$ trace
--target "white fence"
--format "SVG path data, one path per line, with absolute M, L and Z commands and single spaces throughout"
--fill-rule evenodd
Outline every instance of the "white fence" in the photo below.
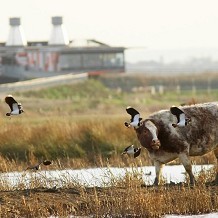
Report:
M 11 83 L 3 84 L 0 85 L 0 92 L 2 93 L 6 93 L 20 91 L 26 91 L 31 90 L 40 89 L 48 87 L 55 86 L 63 84 L 69 84 L 82 81 L 87 79 L 88 77 L 88 73 L 83 73 L 79 74 L 70 74 L 54 76 L 52 77 L 40 78 L 29 80 Z

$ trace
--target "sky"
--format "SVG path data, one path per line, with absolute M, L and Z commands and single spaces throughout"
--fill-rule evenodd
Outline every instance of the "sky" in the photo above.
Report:
M 203 48 L 218 48 L 218 0 L 60 0 L 21 0 L 17 1 L 11 0 L 2 0 L 0 10 L 0 41 L 6 41 L 9 33 L 9 17 L 20 17 L 25 34 L 28 41 L 37 40 L 48 40 L 51 32 L 51 16 L 63 16 L 63 22 L 70 39 L 95 39 L 113 46 L 122 46 L 127 47 L 133 50 L 150 50 L 155 49 L 159 50 L 170 49 Z

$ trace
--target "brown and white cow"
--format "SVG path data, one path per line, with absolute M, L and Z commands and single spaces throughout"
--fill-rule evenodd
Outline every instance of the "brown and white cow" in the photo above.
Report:
M 133 126 L 141 145 L 147 149 L 151 158 L 154 162 L 156 173 L 156 177 L 154 182 L 155 186 L 159 184 L 162 166 L 167 163 L 177 158 L 179 158 L 190 178 L 190 184 L 195 185 L 195 179 L 192 171 L 192 167 L 189 156 L 201 156 L 213 150 L 218 162 L 218 102 L 212 102 L 210 103 L 206 103 L 180 107 L 189 118 L 191 118 L 191 123 L 185 126 L 175 128 L 172 124 L 176 122 L 176 117 L 168 110 L 161 110 L 150 115 L 147 119 L 139 120 L 138 124 Z M 127 113 L 131 114 L 132 109 L 136 111 L 134 108 L 128 107 L 127 109 Z M 218 166 L 215 181 L 218 185 Z M 129 124 L 125 121 L 125 126 L 131 126 L 131 121 Z

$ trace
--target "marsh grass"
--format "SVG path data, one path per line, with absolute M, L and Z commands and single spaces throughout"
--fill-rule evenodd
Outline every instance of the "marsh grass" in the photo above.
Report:
M 62 187 L 56 186 L 56 181 L 49 177 L 49 171 L 42 175 L 41 172 L 31 173 L 28 177 L 25 171 L 16 186 L 9 187 L 7 183 L 1 183 L 0 197 L 1 201 L 0 217 L 43 217 L 56 216 L 60 217 L 73 215 L 78 216 L 109 217 L 162 217 L 166 214 L 200 214 L 214 212 L 218 212 L 218 190 L 217 186 L 206 186 L 205 184 L 211 178 L 214 173 L 213 171 L 203 171 L 199 173 L 197 186 L 193 187 L 188 186 L 187 183 L 168 185 L 164 184 L 158 187 L 150 186 L 142 187 L 142 172 L 136 169 L 132 166 L 133 171 L 126 171 L 123 177 L 116 177 L 112 172 L 107 174 L 111 180 L 110 187 L 106 182 L 104 187 L 86 187 L 80 184 L 77 179 L 69 175 L 60 176 L 58 180 Z
M 2 127 L 0 130 L 0 156 L 1 160 L 0 167 L 1 171 L 6 172 L 19 169 L 19 164 L 24 168 L 28 166 L 44 159 L 50 159 L 58 163 L 61 167 L 80 168 L 90 166 L 107 166 L 108 164 L 112 166 L 127 166 L 131 163 L 135 163 L 139 166 L 144 165 L 151 165 L 152 163 L 145 148 L 139 157 L 140 158 L 133 159 L 126 156 L 121 156 L 123 149 L 129 145 L 133 144 L 137 147 L 140 146 L 134 131 L 131 130 L 124 127 L 123 122 L 125 118 L 114 116 L 102 116 L 99 120 L 92 116 L 88 118 L 86 117 L 83 119 L 74 117 L 67 119 L 66 117 L 52 118 L 49 119 L 45 118 L 39 122 L 32 122 L 31 118 L 26 118 L 23 120 L 14 119 L 2 121 Z M 215 164 L 215 158 L 212 154 L 208 154 L 202 157 L 191 158 L 195 164 Z M 177 161 L 172 162 L 175 164 L 180 163 Z
M 44 159 L 51 159 L 55 160 L 60 159 L 66 159 L 67 162 L 70 158 L 81 159 L 86 159 L 89 163 L 102 162 L 99 157 L 105 158 L 109 158 L 117 156 L 120 156 L 122 150 L 130 143 L 138 143 L 133 132 L 123 128 L 122 122 L 116 119 L 111 119 L 105 116 L 98 120 L 92 118 L 81 120 L 81 118 L 72 120 L 64 118 L 59 120 L 51 119 L 36 124 L 29 121 L 23 121 L 20 123 L 15 120 L 6 120 L 3 124 L 3 128 L 0 129 L 0 148 L 1 156 L 6 159 L 13 160 L 17 163 L 22 161 L 28 163 L 32 161 Z
M 218 193 L 217 186 L 206 187 L 205 183 L 214 179 L 214 171 L 207 173 L 203 171 L 197 176 L 198 185 L 194 188 L 184 185 L 169 186 L 163 185 L 159 187 L 141 187 L 143 173 L 139 171 L 127 172 L 123 178 L 117 178 L 113 173 L 109 173 L 111 183 L 109 188 L 106 183 L 104 188 L 94 187 L 88 188 L 78 183 L 77 179 L 67 176 L 58 178 L 63 188 L 56 187 L 56 181 L 45 176 L 40 181 L 38 175 L 42 172 L 33 173 L 27 177 L 26 167 L 44 159 L 51 159 L 54 164 L 42 170 L 54 170 L 96 167 L 109 167 L 113 166 L 120 167 L 132 167 L 153 165 L 145 149 L 142 150 L 142 154 L 136 159 L 120 155 L 126 146 L 133 144 L 137 147 L 139 143 L 133 130 L 124 128 L 123 122 L 130 119 L 125 110 L 126 106 L 131 105 L 135 107 L 140 111 L 143 118 L 156 110 L 168 108 L 172 105 L 188 104 L 194 101 L 198 103 L 218 100 L 218 90 L 211 90 L 210 94 L 199 90 L 195 93 L 189 90 L 185 90 L 178 94 L 173 89 L 161 94 L 152 95 L 146 87 L 153 84 L 154 80 L 125 78 L 121 76 L 119 79 L 107 78 L 103 82 L 90 80 L 83 84 L 68 86 L 63 86 L 36 91 L 32 91 L 24 93 L 15 93 L 25 108 L 25 113 L 18 117 L 0 119 L 0 171 L 2 172 L 0 180 L 0 217 L 44 217 L 55 216 L 66 217 L 70 215 L 101 217 L 160 217 L 166 214 L 199 214 L 217 211 L 218 205 Z M 3 172 L 16 172 L 14 171 L 24 172 L 17 186 L 11 185 L 3 180 Z M 193 157 L 191 161 L 195 164 L 214 164 L 216 160 L 212 153 L 200 157 Z M 0 110 L 3 115 L 8 109 L 6 104 L 0 104 Z M 167 81 L 162 78 L 156 78 L 155 85 L 163 84 Z M 173 77 L 169 82 L 174 86 L 177 80 Z M 179 164 L 178 159 L 171 164 Z M 204 76 L 201 80 L 208 78 Z M 26 184 L 28 178 L 28 189 Z M 182 78 L 177 79 L 182 82 Z
M 134 173 L 132 174 L 128 174 L 118 182 L 117 180 L 115 185 L 107 189 L 94 188 L 92 191 L 92 201 L 86 201 L 85 209 L 86 208 L 88 212 L 81 215 L 94 214 L 97 216 L 122 217 L 160 217 L 166 214 L 196 214 L 207 213 L 213 211 L 217 211 L 218 198 L 217 195 L 217 189 L 213 190 L 204 185 L 196 186 L 194 189 L 187 186 L 179 186 L 165 187 L 167 186 L 141 188 L 141 176 Z M 88 191 L 83 192 L 84 199 L 90 198 L 90 192 Z

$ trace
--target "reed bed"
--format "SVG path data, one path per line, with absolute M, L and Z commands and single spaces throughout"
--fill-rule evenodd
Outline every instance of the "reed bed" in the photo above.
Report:
M 102 116 L 99 120 L 94 117 L 81 119 L 71 118 L 67 119 L 66 117 L 56 120 L 55 118 L 45 119 L 39 123 L 35 123 L 30 120 L 20 120 L 14 119 L 2 121 L 2 128 L 0 128 L 0 157 L 1 161 L 0 166 L 0 170 L 3 172 L 13 171 L 18 169 L 22 170 L 29 165 L 36 163 L 44 159 L 50 159 L 63 167 L 74 168 L 80 168 L 90 166 L 106 166 L 109 164 L 112 166 L 125 166 L 132 162 L 136 163 L 139 165 L 150 165 L 152 164 L 145 148 L 142 150 L 142 154 L 139 158 L 132 160 L 124 156 L 120 156 L 123 150 L 128 145 L 133 144 L 137 147 L 140 146 L 134 131 L 131 130 L 124 127 L 123 122 L 124 118 Z M 198 157 L 192 158 L 194 163 L 199 164 L 215 164 L 215 158 L 212 153 L 202 157 Z M 179 163 L 174 161 L 173 163 Z
M 148 186 L 146 187 L 142 186 L 142 177 L 141 172 L 136 171 L 131 173 L 127 171 L 124 177 L 118 178 L 114 175 L 110 173 L 111 181 L 110 186 L 96 187 L 86 187 L 78 183 L 78 181 L 68 176 L 60 177 L 62 188 L 54 187 L 54 181 L 48 179 L 46 176 L 39 180 L 34 172 L 29 178 L 28 189 L 25 185 L 27 181 L 21 179 L 18 186 L 13 189 L 7 189 L 7 185 L 1 190 L 0 195 L 1 202 L 0 209 L 0 217 L 47 217 L 51 216 L 60 217 L 80 216 L 97 217 L 162 217 L 167 214 L 200 214 L 214 212 L 218 212 L 218 187 L 204 185 L 212 175 L 212 172 L 201 172 L 199 176 L 198 183 L 195 187 L 189 187 L 186 183 L 162 185 L 158 187 Z
M 164 184 L 159 187 L 142 187 L 142 177 L 141 172 L 127 173 L 124 178 L 117 179 L 114 175 L 110 174 L 111 183 L 109 188 L 106 183 L 104 187 L 86 187 L 78 183 L 77 179 L 70 177 L 60 177 L 61 188 L 56 186 L 56 182 L 46 176 L 39 180 L 38 174 L 42 171 L 27 176 L 26 167 L 45 159 L 52 160 L 52 165 L 42 170 L 56 170 L 95 167 L 108 167 L 112 166 L 123 167 L 153 165 L 145 149 L 136 160 L 120 154 L 126 146 L 133 144 L 137 147 L 139 143 L 133 130 L 124 128 L 123 122 L 129 118 L 125 111 L 126 106 L 131 105 L 135 107 L 140 111 L 143 118 L 156 110 L 168 108 L 172 105 L 195 103 L 217 100 L 217 91 L 205 92 L 198 91 L 199 95 L 187 90 L 181 93 L 169 92 L 152 95 L 146 86 L 153 84 L 151 80 L 148 85 L 148 80 L 125 78 L 121 76 L 117 85 L 113 87 L 115 79 L 106 78 L 108 86 L 104 88 L 105 80 L 101 83 L 97 81 L 88 81 L 82 85 L 63 86 L 25 93 L 14 93 L 24 105 L 25 113 L 20 116 L 9 119 L 4 117 L 0 122 L 0 171 L 2 172 L 0 180 L 0 217 L 47 217 L 51 216 L 66 217 L 71 215 L 80 216 L 103 217 L 161 217 L 167 214 L 198 214 L 218 211 L 218 186 L 206 186 L 206 182 L 212 181 L 214 177 L 214 172 L 207 173 L 201 172 L 197 179 L 198 183 L 193 189 L 186 184 L 168 185 Z M 216 160 L 212 153 L 201 157 L 192 157 L 193 164 L 214 164 Z M 17 171 L 24 174 L 16 186 L 7 182 L 3 178 L 3 173 L 11 173 L 15 176 Z M 8 109 L 7 104 L 0 103 L 0 111 L 3 115 Z M 166 80 L 162 79 L 155 84 L 162 83 Z M 174 85 L 176 80 L 172 77 L 171 81 Z M 170 164 L 179 164 L 177 160 Z M 28 177 L 28 186 L 26 185 Z

